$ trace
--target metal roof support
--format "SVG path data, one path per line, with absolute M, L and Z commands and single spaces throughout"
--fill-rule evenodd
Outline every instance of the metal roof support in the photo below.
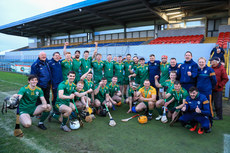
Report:
M 128 26 L 124 25 L 124 39 L 128 38 L 127 37 L 127 27 Z
M 160 10 L 155 8 L 152 8 L 148 1 L 146 0 L 141 0 L 144 5 L 149 11 L 158 16 L 168 23 L 169 23 L 168 16 L 164 13 L 160 12 Z
M 118 25 L 124 25 L 124 23 L 120 21 L 116 20 L 114 20 L 114 19 L 110 17 L 105 14 L 99 13 L 91 8 L 87 8 L 83 10 L 86 11 L 87 11 L 93 14 L 98 17 L 103 18 Z

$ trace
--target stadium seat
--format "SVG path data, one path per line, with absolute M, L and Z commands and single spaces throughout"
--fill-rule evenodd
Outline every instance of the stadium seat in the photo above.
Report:
M 149 42 L 151 43 L 148 44 L 159 44 L 159 42 L 166 44 L 173 44 L 188 43 L 200 43 L 204 37 L 203 35 L 190 35 L 186 36 L 180 36 L 164 37 L 160 37 L 155 39 Z

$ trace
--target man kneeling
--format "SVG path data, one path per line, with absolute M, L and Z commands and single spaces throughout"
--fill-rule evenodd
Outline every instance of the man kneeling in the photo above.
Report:
M 144 87 L 143 87 L 139 90 L 140 94 L 140 96 L 139 100 L 142 101 L 142 102 L 137 105 L 134 111 L 139 112 L 145 110 L 143 109 L 148 109 L 148 120 L 151 120 L 155 102 L 156 102 L 156 91 L 154 87 L 150 86 L 150 82 L 147 78 L 144 82 Z
M 31 116 L 32 117 L 38 115 L 42 113 L 38 127 L 42 129 L 42 130 L 46 130 L 47 129 L 44 125 L 44 123 L 43 123 L 48 116 L 51 109 L 51 106 L 48 104 L 47 103 L 44 97 L 43 91 L 38 87 L 36 86 L 38 82 L 38 78 L 34 75 L 32 75 L 28 77 L 28 82 L 29 84 L 23 87 L 19 90 L 18 94 L 12 95 L 15 97 L 19 97 L 20 104 L 19 107 L 20 118 L 19 118 L 22 125 L 27 128 L 31 126 L 32 124 Z M 42 103 L 41 105 L 36 106 L 36 102 L 39 97 Z
M 185 105 L 181 110 L 185 112 L 179 119 L 182 123 L 184 125 L 191 121 L 195 121 L 201 124 L 201 126 L 198 131 L 198 134 L 203 134 L 204 130 L 207 132 L 207 133 L 211 131 L 211 126 L 209 118 L 211 114 L 210 111 L 209 101 L 207 100 L 206 96 L 199 93 L 197 88 L 195 87 L 191 87 L 189 90 L 189 95 L 186 99 Z M 198 125 L 195 125 L 195 129 L 196 127 Z
M 59 112 L 63 114 L 63 117 L 61 125 L 61 129 L 65 131 L 65 132 L 69 132 L 71 131 L 66 124 L 70 115 L 73 112 L 71 111 L 75 111 L 75 107 L 73 103 L 75 101 L 73 101 L 75 96 L 80 97 L 84 96 L 89 92 L 85 92 L 81 93 L 77 92 L 76 87 L 76 86 L 73 82 L 75 79 L 75 73 L 74 71 L 70 71 L 68 74 L 67 78 L 68 78 L 67 80 L 60 83 L 58 87 L 58 95 L 57 100 L 55 104 L 56 109 L 60 111 Z M 55 114 L 52 116 L 56 119 L 59 119 L 60 115 Z

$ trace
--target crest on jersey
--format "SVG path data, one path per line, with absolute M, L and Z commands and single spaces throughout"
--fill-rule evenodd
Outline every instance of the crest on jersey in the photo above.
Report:
M 39 92 L 37 90 L 36 93 L 37 97 L 39 94 Z
M 191 69 L 191 66 L 189 66 L 189 69 Z
M 200 105 L 200 101 L 198 101 L 197 104 Z
M 204 73 L 207 73 L 207 70 L 205 70 Z
M 154 63 L 154 65 L 157 65 L 157 63 Z

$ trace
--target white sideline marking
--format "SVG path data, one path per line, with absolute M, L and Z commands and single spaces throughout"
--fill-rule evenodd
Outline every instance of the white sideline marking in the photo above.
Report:
M 228 134 L 224 134 L 224 153 L 230 153 L 230 135 Z
M 35 150 L 40 153 L 52 153 L 48 150 L 44 149 L 44 147 L 39 145 L 32 141 L 34 140 L 30 139 L 29 139 L 24 136 L 22 137 L 24 138 L 18 138 L 18 140 L 22 141 L 24 143 L 29 147 Z M 8 135 L 13 136 L 11 135 L 15 135 L 13 133 L 13 129 L 11 129 L 8 127 L 0 123 L 1 128 L 4 128 Z
M 34 142 L 32 141 L 34 140 L 29 139 L 24 136 L 22 137 L 24 138 L 17 138 L 24 143 L 29 147 L 35 150 L 40 153 L 51 153 L 51 152 L 45 149 L 44 148 L 44 147 L 39 145 Z M 8 127 L 4 125 L 0 122 L 0 126 L 3 128 L 4 128 L 8 135 L 12 136 L 13 134 L 14 136 L 13 129 L 11 129 Z M 0 94 L 2 94 L 7 96 L 11 95 L 9 93 L 5 92 L 0 92 Z M 5 125 L 5 122 L 4 123 Z
M 8 83 L 17 85 L 22 86 L 23 86 L 23 84 L 12 82 L 4 80 L 0 80 L 0 81 Z

